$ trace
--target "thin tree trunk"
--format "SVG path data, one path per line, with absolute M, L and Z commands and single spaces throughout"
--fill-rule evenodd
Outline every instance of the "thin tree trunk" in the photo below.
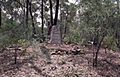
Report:
M 28 27 L 28 21 L 29 9 L 29 0 L 26 0 L 26 27 Z
M 26 6 L 26 0 L 23 0 L 24 4 L 23 4 L 25 7 L 22 7 L 23 11 L 23 18 L 22 16 L 23 20 L 23 29 L 24 33 L 23 37 L 26 38 L 26 8 L 25 9 Z
M 15 49 L 14 56 L 14 63 L 17 64 L 17 49 Z
M 53 1 L 49 0 L 50 6 L 50 26 L 48 28 L 48 35 L 50 35 L 53 24 L 53 15 L 52 6 L 52 2 Z
M 57 0 L 56 3 L 56 9 L 54 21 L 54 25 L 57 25 L 58 16 L 59 4 L 59 0 Z
M 120 8 L 120 2 L 119 4 L 120 1 L 118 0 L 117 0 L 117 3 L 118 15 L 120 12 L 119 13 Z
M 32 37 L 35 38 L 36 32 L 34 22 L 34 18 L 32 14 L 31 2 L 29 2 L 29 9 L 31 17 L 32 23 L 32 28 L 33 26 L 32 33 Z
M 2 9 L 1 11 L 2 7 L 0 3 L 0 27 L 1 29 L 2 21 L 2 17 L 1 13 Z
M 42 24 L 41 29 L 42 37 L 42 41 L 44 41 L 44 24 L 43 11 L 43 0 L 42 0 L 41 9 L 41 14 Z
M 116 38 L 118 39 L 117 46 L 120 50 L 120 33 L 119 35 L 120 31 L 119 33 L 119 28 L 117 28 L 116 33 Z M 119 16 L 120 12 L 119 9 L 120 11 L 120 0 L 117 0 L 117 13 L 119 17 L 118 16 L 119 19 L 120 16 Z M 117 24 L 118 27 L 120 22 L 119 20 L 118 18 Z
M 66 36 L 67 32 L 67 23 L 65 22 L 64 34 L 64 38 Z M 67 9 L 66 21 L 68 22 L 68 11 Z
M 97 35 L 96 33 L 95 36 L 93 39 L 93 44 L 96 48 L 98 46 L 99 40 L 99 33 L 100 32 L 96 31 Z
M 51 23 L 51 27 L 53 24 L 53 15 L 52 6 L 52 2 L 53 1 L 49 0 L 50 6 L 50 13 Z
M 98 45 L 97 50 L 95 54 L 95 59 L 93 59 L 93 67 L 97 67 L 98 63 L 98 54 L 101 47 L 101 43 L 102 43 L 105 36 L 102 36 L 102 37 Z
M 29 9 L 29 0 L 26 0 L 26 36 L 28 40 L 28 21 Z

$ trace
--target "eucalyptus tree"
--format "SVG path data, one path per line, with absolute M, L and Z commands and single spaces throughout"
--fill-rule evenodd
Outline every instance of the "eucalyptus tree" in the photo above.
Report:
M 43 0 L 42 0 L 41 5 L 41 14 L 42 26 L 41 27 L 42 39 L 44 42 L 44 20 L 43 11 L 44 13 L 43 8 Z
M 2 4 L 2 8 L 0 8 L 2 13 L 2 29 L 0 31 L 0 36 L 8 36 L 4 39 L 8 39 L 6 38 L 9 37 L 9 40 L 11 36 L 12 38 L 12 36 L 17 39 L 17 38 L 22 39 L 26 39 L 26 35 L 27 37 L 28 39 L 28 36 L 31 37 L 35 34 L 36 34 L 36 30 L 35 29 L 37 22 L 36 18 L 38 17 L 38 14 L 36 14 L 36 11 L 39 10 L 38 6 L 37 6 L 38 4 L 36 2 L 38 1 L 35 1 L 35 5 L 34 4 L 33 5 L 34 1 L 28 0 L 2 0 L 3 1 L 0 1 L 1 6 Z M 25 35 L 25 33 L 26 33 L 28 34 Z M 2 40 L 2 37 L 1 38 Z
M 32 22 L 32 37 L 35 38 L 36 36 L 36 29 L 35 28 L 34 17 L 32 13 L 32 2 L 29 2 L 29 10 Z
M 49 36 L 53 25 L 53 5 L 51 0 L 49 0 L 49 4 L 50 12 L 50 21 L 48 25 L 48 34 Z
M 59 19 L 58 19 L 60 23 L 61 30 L 62 34 L 62 39 L 66 39 L 65 40 L 67 39 L 67 41 L 70 41 L 70 38 L 75 36 L 74 35 L 74 33 L 72 37 L 71 34 L 72 32 L 73 34 L 74 29 L 72 29 L 72 27 L 76 27 L 77 25 L 76 18 L 75 20 L 77 9 L 76 5 L 73 3 L 71 3 L 67 0 L 63 0 L 59 2 L 60 10 L 59 8 L 60 14 Z
M 97 61 L 99 50 L 103 41 L 105 37 L 110 36 L 114 36 L 116 31 L 116 30 L 120 27 L 114 24 L 118 23 L 115 21 L 119 21 L 118 17 L 117 16 L 116 10 L 118 7 L 117 8 L 115 2 L 108 0 L 94 0 L 90 1 L 86 0 L 81 0 L 80 6 L 82 6 L 82 13 L 80 17 L 81 17 L 81 22 L 82 24 L 80 25 L 85 25 L 89 28 L 87 29 L 93 28 L 94 35 L 93 36 L 94 38 L 90 38 L 94 40 L 94 41 L 98 41 L 96 42 L 97 44 L 97 50 L 95 54 L 94 63 L 94 64 L 92 65 L 97 66 Z M 94 39 L 95 37 L 97 39 Z
M 53 25 L 57 25 L 58 17 L 59 5 L 59 0 L 56 0 L 56 5 L 55 14 L 55 18 L 53 20 L 53 5 L 51 0 L 49 0 L 49 5 L 50 3 L 49 7 L 50 5 L 50 25 L 48 31 L 48 35 L 50 35 L 51 31 Z
M 56 1 L 56 5 L 55 16 L 54 21 L 54 25 L 57 25 L 58 17 L 59 4 L 59 0 Z
M 115 28 L 117 28 L 117 29 L 116 32 L 116 38 L 119 40 L 116 42 L 118 47 L 120 48 L 120 28 L 118 28 L 120 26 L 120 0 L 116 0 L 117 2 L 117 7 L 116 5 L 117 9 L 117 17 L 116 26 L 118 26 Z

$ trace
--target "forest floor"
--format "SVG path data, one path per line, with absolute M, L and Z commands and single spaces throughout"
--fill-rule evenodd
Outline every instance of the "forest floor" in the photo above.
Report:
M 91 48 L 84 47 L 84 48 L 79 46 L 80 50 L 80 53 L 78 54 L 69 53 L 73 46 L 69 45 L 63 46 L 63 47 L 47 45 L 46 47 L 48 51 L 49 51 L 49 54 L 42 52 L 41 51 L 41 45 L 37 45 L 33 46 L 29 46 L 26 50 L 21 51 L 17 51 L 17 62 L 15 65 L 14 60 L 14 51 L 12 50 L 4 50 L 4 52 L 0 52 L 0 77 L 120 77 L 120 52 L 115 52 L 110 50 L 106 53 L 105 54 L 104 49 L 100 49 L 100 51 L 98 59 L 98 66 L 95 68 L 92 67 L 93 63 L 93 51 L 95 51 Z M 48 55 L 51 54 L 50 56 L 50 60 Z M 67 49 L 69 52 L 66 53 Z M 51 60 L 50 61 L 50 62 L 47 61 Z M 62 50 L 64 51 L 61 51 Z

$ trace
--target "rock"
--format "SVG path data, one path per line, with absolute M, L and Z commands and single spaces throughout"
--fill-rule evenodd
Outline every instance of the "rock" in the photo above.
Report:
M 52 27 L 50 39 L 50 43 L 53 44 L 61 44 L 62 43 L 61 40 L 61 36 L 60 27 L 59 27 L 56 25 Z

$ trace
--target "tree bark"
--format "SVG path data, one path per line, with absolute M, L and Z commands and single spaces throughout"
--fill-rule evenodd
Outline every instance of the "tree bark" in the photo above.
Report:
M 26 0 L 26 29 L 25 34 L 26 32 L 26 38 L 29 39 L 28 36 L 28 21 L 29 9 L 29 0 Z
M 31 2 L 29 2 L 29 10 L 32 22 L 32 37 L 35 38 L 36 32 L 34 22 L 34 18 L 32 14 L 32 11 Z
M 17 64 L 17 49 L 15 49 L 14 56 L 14 63 Z
M 43 12 L 43 0 L 42 0 L 41 9 L 41 14 L 42 24 L 41 29 L 42 37 L 42 41 L 44 41 L 44 20 L 43 15 L 44 17 Z
M 98 54 L 101 47 L 101 45 L 105 36 L 102 36 L 102 37 L 98 45 L 97 50 L 95 54 L 95 58 L 93 60 L 93 67 L 97 67 L 98 63 Z M 93 55 L 94 55 L 94 54 L 93 53 Z
M 53 1 L 49 0 L 50 6 L 50 13 L 51 23 L 51 27 L 53 24 L 53 15 L 52 6 L 52 2 Z
M 118 39 L 117 46 L 120 50 L 120 33 L 119 35 L 120 31 L 119 33 L 120 28 L 116 28 L 118 29 L 116 31 L 116 38 Z M 117 17 L 119 18 L 120 17 L 119 15 L 120 13 L 119 9 L 120 11 L 120 0 L 117 0 L 117 13 L 119 17 Z M 119 19 L 118 20 L 117 23 L 117 27 L 118 27 L 120 22 Z
M 28 21 L 29 9 L 29 0 L 26 0 L 26 27 L 28 27 Z
M 1 13 L 2 9 L 2 5 L 0 3 L 0 27 L 1 29 L 2 21 L 2 17 Z
M 64 29 L 64 38 L 67 33 L 67 23 L 66 22 L 68 22 L 68 9 L 66 12 L 67 15 L 66 16 L 65 28 Z
M 48 28 L 48 35 L 50 35 L 53 24 L 53 15 L 52 6 L 52 2 L 53 1 L 49 0 L 50 6 L 50 24 Z
M 93 44 L 96 48 L 98 46 L 99 40 L 99 32 L 97 30 L 95 36 L 93 39 Z
M 120 11 L 119 13 L 120 7 L 120 2 L 119 4 L 120 1 L 118 0 L 117 1 L 117 7 L 118 11 L 117 11 L 119 15 Z
M 59 0 L 57 0 L 56 3 L 56 9 L 54 21 L 54 25 L 57 25 L 58 16 L 59 4 Z

